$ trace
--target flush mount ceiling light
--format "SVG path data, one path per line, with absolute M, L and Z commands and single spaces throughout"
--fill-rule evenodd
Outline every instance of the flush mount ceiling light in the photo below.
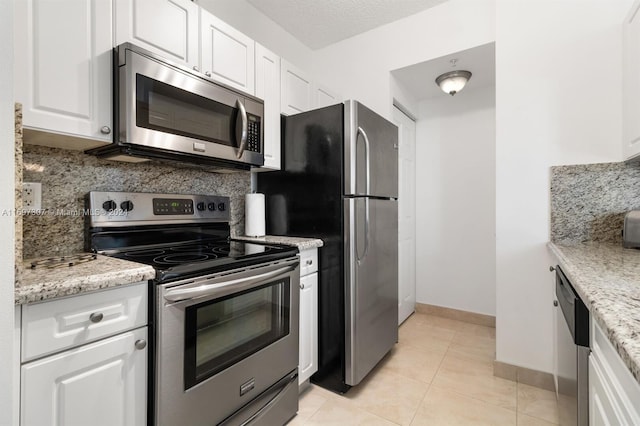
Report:
M 435 81 L 442 91 L 451 95 L 452 96 L 464 88 L 466 84 L 471 77 L 473 73 L 463 70 L 454 70 L 445 73 L 437 77 Z M 449 62 L 455 67 L 457 59 L 453 59 Z

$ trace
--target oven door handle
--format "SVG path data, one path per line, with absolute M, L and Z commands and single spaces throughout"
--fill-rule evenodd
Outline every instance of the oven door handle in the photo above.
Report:
M 168 290 L 164 295 L 164 299 L 170 302 L 176 302 L 208 296 L 215 296 L 222 292 L 227 293 L 228 287 L 233 287 L 234 291 L 244 291 L 260 285 L 270 279 L 288 272 L 295 270 L 297 266 L 297 261 L 295 264 L 283 267 L 276 270 L 253 276 L 209 284 L 205 284 L 190 288 L 183 289 L 179 288 Z

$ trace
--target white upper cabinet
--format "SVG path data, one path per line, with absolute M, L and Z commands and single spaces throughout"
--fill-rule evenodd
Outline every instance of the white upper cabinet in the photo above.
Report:
M 636 0 L 623 25 L 623 155 L 626 160 L 640 154 L 640 15 L 639 11 L 640 7 L 640 0 Z
M 280 170 L 281 166 L 281 144 L 280 121 L 280 57 L 256 42 L 255 59 L 255 86 L 256 96 L 264 100 L 264 169 Z
M 319 108 L 336 104 L 342 102 L 342 98 L 336 93 L 322 84 L 314 84 L 314 91 L 315 98 L 314 107 Z
M 21 0 L 15 2 L 15 100 L 23 104 L 23 122 L 26 130 L 44 130 L 64 135 L 97 140 L 108 142 L 112 140 L 112 4 L 110 0 Z
M 283 59 L 281 61 L 281 99 L 280 104 L 282 113 L 288 115 L 296 114 L 302 112 L 312 109 L 314 104 L 312 79 L 306 73 Z
M 198 6 L 190 0 L 115 0 L 115 35 L 116 45 L 129 42 L 153 52 L 163 57 L 191 67 L 197 67 L 199 62 L 198 44 L 199 40 Z
M 255 94 L 255 42 L 250 38 L 219 19 L 207 11 L 200 9 L 200 34 L 201 66 L 200 70 L 210 77 L 230 86 L 250 94 Z

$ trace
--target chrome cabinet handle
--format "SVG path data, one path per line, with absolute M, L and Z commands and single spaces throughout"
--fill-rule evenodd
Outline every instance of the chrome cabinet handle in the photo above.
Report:
M 300 283 L 300 288 L 302 291 L 305 287 L 306 286 L 302 283 Z
M 108 126 L 104 126 L 99 130 L 104 134 L 110 134 L 111 132 L 111 128 Z
M 555 268 L 553 266 L 549 266 L 549 271 L 551 272 L 555 271 Z
M 105 316 L 101 313 L 92 313 L 89 318 L 91 322 L 95 323 L 99 323 L 104 317 Z
M 211 73 L 210 71 L 206 71 L 205 74 L 207 77 L 211 77 Z
M 237 98 L 236 105 L 239 110 L 240 115 L 242 120 L 242 125 L 240 131 L 240 144 L 238 153 L 236 158 L 240 159 L 241 158 L 245 149 L 247 139 L 248 127 L 248 120 L 246 111 L 245 107 L 241 101 Z M 238 137 L 238 134 L 235 136 Z
M 136 340 L 134 344 L 136 349 L 140 350 L 144 349 L 147 345 L 147 344 L 146 340 L 142 339 L 138 339 L 140 340 Z
M 557 307 L 559 303 L 557 302 L 559 301 L 555 300 L 553 302 L 553 306 L 556 307 Z
M 310 259 L 308 260 L 306 260 L 306 265 L 312 265 L 313 263 L 314 262 Z

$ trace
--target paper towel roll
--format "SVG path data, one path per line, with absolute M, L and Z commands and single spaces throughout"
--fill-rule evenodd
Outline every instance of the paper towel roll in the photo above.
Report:
M 265 235 L 265 195 L 256 193 L 254 194 L 246 194 L 245 199 L 245 235 L 255 237 Z

